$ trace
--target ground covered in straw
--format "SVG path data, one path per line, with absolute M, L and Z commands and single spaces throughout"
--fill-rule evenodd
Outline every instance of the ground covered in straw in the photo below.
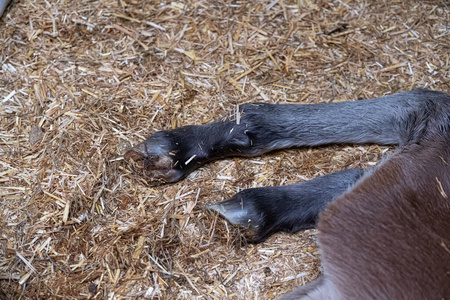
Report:
M 369 167 L 393 147 L 347 145 L 287 150 L 252 159 L 231 159 L 209 164 L 179 183 L 151 188 L 143 186 L 133 179 L 122 159 L 125 150 L 155 131 L 191 124 L 205 124 L 221 116 L 238 104 L 255 101 L 274 103 L 317 103 L 371 98 L 422 87 L 449 92 L 450 53 L 449 48 L 449 1 L 352 1 L 276 0 L 242 1 L 220 0 L 158 1 L 117 0 L 87 1 L 14 0 L 0 22 L 0 299 L 271 299 L 296 286 L 311 281 L 321 273 L 314 230 L 292 235 L 279 233 L 260 245 L 246 245 L 241 232 L 216 215 L 205 210 L 205 205 L 228 198 L 244 188 L 291 184 L 350 167 Z

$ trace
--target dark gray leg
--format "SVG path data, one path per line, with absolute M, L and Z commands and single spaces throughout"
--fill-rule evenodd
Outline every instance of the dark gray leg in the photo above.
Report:
M 278 298 L 276 299 L 279 300 L 301 300 L 303 296 L 304 297 L 306 297 L 302 299 L 308 299 L 308 294 L 313 293 L 316 289 L 324 284 L 324 277 L 322 276 L 303 286 L 298 287 L 297 289 L 291 292 L 285 294 Z
M 421 128 L 425 128 L 429 106 L 448 109 L 449 96 L 442 93 L 423 90 L 417 90 L 375 99 L 323 104 L 299 105 L 249 104 L 242 105 L 221 120 L 201 126 L 186 126 L 174 130 L 157 132 L 125 154 L 125 159 L 130 162 L 136 172 L 149 184 L 178 181 L 193 170 L 209 161 L 232 156 L 255 156 L 277 149 L 293 147 L 339 143 L 358 143 L 403 144 L 420 138 Z M 417 116 L 417 112 L 427 112 L 423 115 Z
M 11 0 L 0 0 L 0 17 L 1 17 L 7 6 L 10 1 Z
M 364 173 L 364 169 L 349 169 L 337 172 L 316 178 L 312 180 L 292 185 L 275 187 L 255 188 L 244 190 L 228 200 L 209 206 L 209 208 L 220 213 L 223 216 L 231 223 L 248 227 L 253 231 L 252 242 L 261 242 L 274 233 L 279 231 L 292 232 L 315 227 L 320 212 L 332 201 L 341 195 L 354 185 L 354 184 Z
M 313 300 L 336 299 L 344 299 L 340 293 L 328 278 L 327 279 L 325 275 L 319 278 L 318 278 L 312 282 L 300 287 L 293 291 L 283 295 L 276 300 Z

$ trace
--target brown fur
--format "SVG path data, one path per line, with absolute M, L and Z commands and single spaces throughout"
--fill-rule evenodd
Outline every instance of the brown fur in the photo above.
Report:
M 320 217 L 318 227 L 320 231 L 319 242 L 321 248 L 324 271 L 324 277 L 321 284 L 305 291 L 308 286 L 287 295 L 282 299 L 383 299 L 450 299 L 450 148 L 450 137 L 435 136 L 420 144 L 413 144 L 401 149 L 372 173 L 364 178 L 350 191 L 335 202 L 329 205 Z

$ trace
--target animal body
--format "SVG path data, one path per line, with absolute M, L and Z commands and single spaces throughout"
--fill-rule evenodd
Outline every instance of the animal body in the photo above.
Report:
M 186 126 L 174 130 L 157 132 L 124 154 L 133 169 L 150 184 L 178 181 L 195 169 L 209 161 L 232 156 L 250 157 L 283 148 L 341 143 L 371 143 L 399 145 L 397 151 L 373 169 L 348 169 L 293 185 L 248 189 L 241 192 L 230 199 L 210 206 L 233 224 L 249 227 L 254 233 L 254 241 L 259 243 L 277 231 L 293 232 L 308 228 L 319 228 L 318 240 L 324 273 L 321 278 L 286 295 L 281 299 L 450 299 L 450 96 L 444 93 L 425 90 L 414 90 L 376 99 L 347 102 L 303 105 L 282 105 L 255 103 L 243 104 L 220 120 L 202 126 Z

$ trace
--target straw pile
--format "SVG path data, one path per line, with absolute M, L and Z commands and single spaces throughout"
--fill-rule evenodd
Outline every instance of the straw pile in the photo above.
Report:
M 374 164 L 391 147 L 363 146 L 337 146 L 283 151 L 252 159 L 232 159 L 209 164 L 177 184 L 148 188 L 131 179 L 121 157 L 127 149 L 153 132 L 189 124 L 204 124 L 221 116 L 238 104 L 254 101 L 277 103 L 313 103 L 370 98 L 407 90 L 417 86 L 449 92 L 449 2 L 400 0 L 384 1 L 333 1 L 293 0 L 225 1 L 219 0 L 179 1 L 94 0 L 64 1 L 14 1 L 0 21 L 0 299 L 229 299 L 271 299 L 295 286 L 312 280 L 320 274 L 319 259 L 313 230 L 292 235 L 277 234 L 261 245 L 246 245 L 239 230 L 205 209 L 204 205 L 228 198 L 244 188 L 295 183 L 349 167 L 367 167 Z

